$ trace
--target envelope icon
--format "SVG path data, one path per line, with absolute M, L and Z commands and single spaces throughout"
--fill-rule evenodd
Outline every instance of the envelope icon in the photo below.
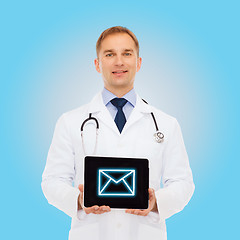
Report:
M 123 196 L 135 196 L 135 188 L 136 182 L 135 184 L 136 178 L 135 169 L 123 169 L 118 168 L 116 169 L 98 169 L 98 196 L 120 197 Z

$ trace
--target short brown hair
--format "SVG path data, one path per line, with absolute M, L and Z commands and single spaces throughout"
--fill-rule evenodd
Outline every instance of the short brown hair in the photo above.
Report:
M 136 46 L 137 52 L 137 56 L 139 56 L 139 43 L 136 37 L 133 32 L 132 32 L 128 29 L 125 27 L 120 26 L 117 26 L 109 28 L 102 32 L 100 36 L 97 41 L 96 46 L 96 52 L 98 57 L 98 53 L 99 53 L 102 41 L 108 36 L 112 34 L 121 33 L 127 33 L 133 40 Z

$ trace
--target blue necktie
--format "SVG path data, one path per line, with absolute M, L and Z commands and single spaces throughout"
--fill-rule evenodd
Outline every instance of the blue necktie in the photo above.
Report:
M 124 114 L 122 109 L 123 107 L 127 102 L 127 100 L 123 98 L 115 98 L 111 100 L 111 102 L 117 109 L 118 110 L 116 115 L 115 120 L 114 120 L 120 132 L 121 133 L 124 126 L 126 122 L 126 118 Z

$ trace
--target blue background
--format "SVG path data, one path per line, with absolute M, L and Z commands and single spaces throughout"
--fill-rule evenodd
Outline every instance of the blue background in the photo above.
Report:
M 0 120 L 1 148 L 1 239 L 67 239 L 70 223 L 70 217 L 48 204 L 41 191 L 41 178 L 56 121 L 62 113 L 89 102 L 95 93 L 102 89 L 102 81 L 100 75 L 94 70 L 95 46 L 96 40 L 102 31 L 111 26 L 120 25 L 128 27 L 136 34 L 140 43 L 140 54 L 143 59 L 142 68 L 136 77 L 136 91 L 151 104 L 176 117 L 180 123 L 193 172 L 196 190 L 192 199 L 185 209 L 167 220 L 168 239 L 235 239 L 239 234 L 239 159 L 240 112 L 239 103 L 239 62 L 239 5 L 237 1 L 131 1 L 46 1 L 5 1 L 0 4 L 0 13 L 1 35 L 0 42 L 1 116 Z

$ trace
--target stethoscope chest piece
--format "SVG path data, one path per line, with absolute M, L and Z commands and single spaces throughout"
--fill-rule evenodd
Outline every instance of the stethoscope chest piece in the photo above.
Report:
M 164 134 L 159 131 L 157 131 L 154 135 L 155 139 L 158 143 L 162 143 L 164 140 Z

